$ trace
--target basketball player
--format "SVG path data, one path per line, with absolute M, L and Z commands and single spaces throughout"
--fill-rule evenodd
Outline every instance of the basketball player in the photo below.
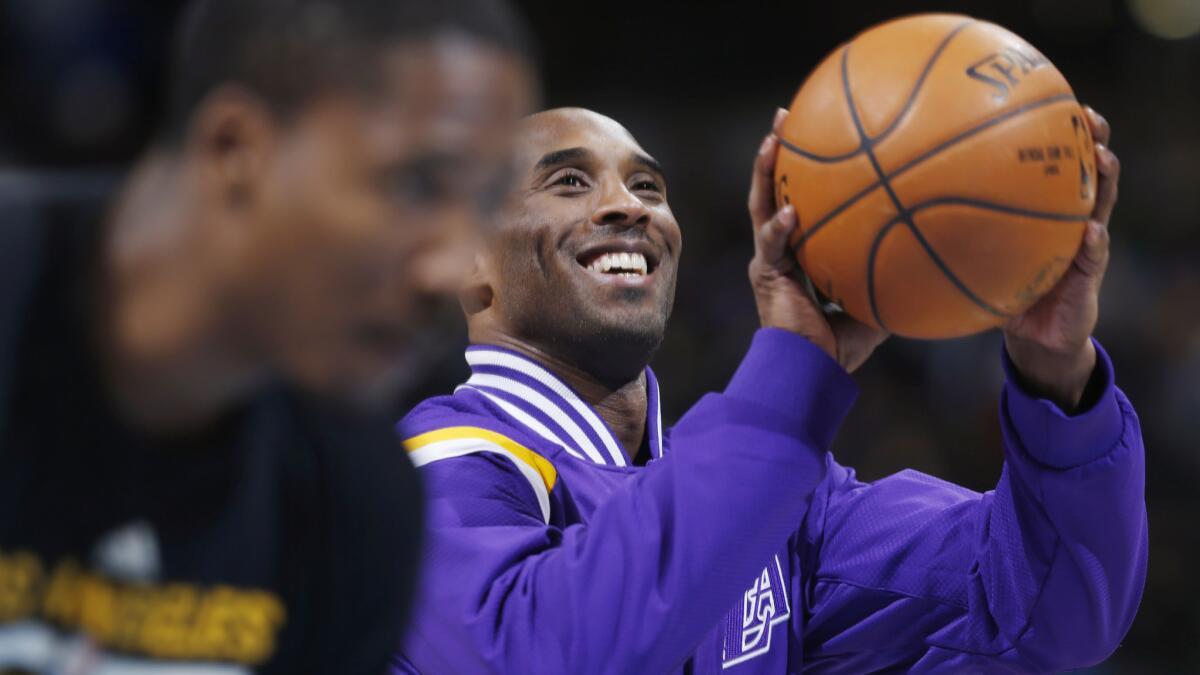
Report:
M 411 595 L 421 517 L 416 473 L 396 444 L 386 405 L 397 364 L 414 357 L 437 297 L 458 282 L 453 272 L 510 173 L 512 131 L 531 103 L 533 75 L 508 11 L 490 0 L 212 0 L 195 3 L 187 15 L 171 80 L 173 111 L 163 134 L 117 189 L 96 199 L 8 202 L 0 235 L 0 647 L 0 672 L 208 675 L 328 673 L 374 675 L 382 671 L 401 634 Z
M 562 108 L 528 117 L 519 135 L 520 188 L 480 257 L 464 300 L 471 343 L 466 355 L 473 374 L 453 395 L 427 400 L 402 422 L 411 456 L 422 471 L 429 499 L 430 534 L 415 624 L 394 664 L 395 673 L 688 673 L 1049 672 L 1094 664 L 1112 653 L 1133 620 L 1145 578 L 1147 544 L 1142 441 L 1135 412 L 1117 388 L 1109 359 L 1091 337 L 1108 250 L 1106 227 L 1116 196 L 1117 166 L 1103 118 L 1091 116 L 1102 178 L 1093 219 L 1071 270 L 1046 298 L 1006 326 L 1001 405 L 1006 464 L 994 491 L 981 494 L 910 470 L 867 484 L 827 453 L 831 440 L 856 395 L 849 375 L 886 336 L 858 323 L 826 318 L 806 294 L 785 241 L 796 222 L 789 208 L 775 213 L 771 185 L 778 139 L 769 134 L 757 158 L 749 200 L 757 247 L 749 272 L 763 326 L 724 393 L 707 395 L 668 432 L 660 424 L 658 383 L 646 364 L 660 343 L 672 303 L 682 240 L 661 168 L 617 122 L 588 111 Z

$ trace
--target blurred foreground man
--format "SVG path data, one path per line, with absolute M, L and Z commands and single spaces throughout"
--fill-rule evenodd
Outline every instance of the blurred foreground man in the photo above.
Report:
M 453 287 L 478 223 L 506 190 L 513 127 L 531 103 L 533 82 L 517 28 L 504 7 L 487 0 L 215 0 L 192 5 L 184 20 L 170 82 L 172 112 L 162 135 L 118 188 L 101 199 L 8 200 L 0 219 L 0 668 L 2 672 L 206 675 L 254 673 L 378 674 L 401 635 L 414 577 L 422 514 L 415 471 L 396 447 L 386 404 L 407 359 L 414 359 L 440 296 Z
M 415 624 L 394 664 L 394 673 L 621 673 L 756 674 L 913 672 L 964 673 L 1045 673 L 1096 664 L 1114 651 L 1133 620 L 1145 579 L 1147 542 L 1142 440 L 1135 411 L 1114 384 L 1112 364 L 1091 337 L 1108 250 L 1107 224 L 1116 196 L 1117 164 L 1102 117 L 1091 117 L 1101 176 L 1095 213 L 1071 270 L 1043 300 L 1006 326 L 1001 420 L 1006 462 L 995 490 L 982 494 L 909 470 L 868 485 L 834 460 L 827 450 L 857 391 L 849 376 L 886 336 L 844 316 L 826 317 L 808 296 L 786 241 L 796 222 L 790 206 L 776 213 L 771 186 L 778 139 L 768 134 L 758 155 L 749 201 L 757 248 L 749 272 L 763 326 L 724 393 L 707 395 L 664 435 L 656 380 L 647 365 L 662 339 L 673 299 L 682 240 L 661 168 L 617 122 L 588 111 L 565 108 L 528 117 L 518 140 L 519 190 L 491 233 L 463 299 L 470 332 L 470 379 L 452 395 L 429 399 L 402 423 L 411 455 L 427 481 L 430 532 Z

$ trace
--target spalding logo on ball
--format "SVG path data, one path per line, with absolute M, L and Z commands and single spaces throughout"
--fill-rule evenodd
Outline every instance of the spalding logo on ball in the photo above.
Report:
M 1065 78 L 1042 54 L 1018 36 L 998 26 L 964 16 L 937 14 L 903 18 L 868 29 L 825 59 L 800 88 L 783 125 L 776 174 L 777 200 L 794 206 L 800 224 L 791 242 L 799 261 L 819 292 L 861 321 L 901 335 L 920 338 L 948 338 L 982 331 L 1024 311 L 1056 283 L 1077 253 L 1095 198 L 1095 157 L 1086 118 Z

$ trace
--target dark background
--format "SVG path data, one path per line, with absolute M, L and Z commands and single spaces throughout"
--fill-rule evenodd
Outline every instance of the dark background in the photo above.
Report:
M 1031 41 L 1068 77 L 1080 99 L 1106 114 L 1114 129 L 1111 145 L 1123 161 L 1120 200 L 1112 221 L 1113 248 L 1097 334 L 1115 359 L 1118 381 L 1140 412 L 1147 445 L 1151 549 L 1149 581 L 1139 615 L 1121 650 L 1095 673 L 1200 672 L 1200 447 L 1200 169 L 1200 0 L 980 0 L 973 2 L 763 2 L 681 3 L 553 2 L 537 0 L 520 3 L 540 46 L 546 106 L 575 105 L 596 109 L 621 121 L 667 168 L 672 206 L 683 228 L 686 243 L 675 313 L 666 341 L 653 364 L 663 383 L 667 419 L 675 419 L 706 390 L 721 389 L 747 345 L 757 320 L 744 272 L 752 250 L 744 206 L 751 160 L 777 106 L 786 106 L 808 71 L 828 52 L 874 22 L 917 11 L 961 11 L 1000 23 Z M 0 180 L 52 186 L 96 169 L 117 171 L 134 157 L 147 139 L 161 103 L 161 67 L 178 2 L 106 2 L 82 0 L 0 0 Z M 995 484 L 1001 463 L 997 410 L 999 337 L 994 333 L 942 343 L 891 339 L 856 376 L 863 392 L 836 444 L 836 455 L 869 480 L 910 466 L 981 491 Z M 466 371 L 456 356 L 424 390 L 442 392 Z M 1193 36 L 1172 39 L 1156 33 L 1190 31 Z

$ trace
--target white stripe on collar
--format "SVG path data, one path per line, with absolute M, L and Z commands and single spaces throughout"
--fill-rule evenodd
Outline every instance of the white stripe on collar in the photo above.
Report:
M 658 459 L 662 457 L 664 452 L 661 407 L 661 391 L 656 377 L 647 376 L 647 380 L 653 387 L 652 398 L 648 392 L 648 402 L 653 401 L 654 411 L 655 433 L 650 450 L 652 459 Z
M 613 462 L 618 466 L 626 466 L 624 455 L 610 431 L 593 409 L 579 398 L 571 388 L 539 364 L 529 359 L 506 351 L 475 349 L 467 351 L 466 360 L 473 367 L 479 365 L 497 366 L 513 370 L 533 379 L 550 389 L 561 400 L 553 402 L 561 405 L 565 403 L 578 413 L 600 438 Z M 538 399 L 529 401 L 561 425 L 559 418 L 565 418 L 571 425 L 562 427 L 579 443 L 573 432 L 579 426 L 561 410 L 543 396 Z M 594 462 L 608 463 L 592 454 L 597 451 L 594 445 L 580 429 L 580 435 L 586 443 L 579 446 Z M 513 394 L 522 395 L 516 391 L 508 390 Z M 533 391 L 521 385 L 527 391 Z
M 465 384 L 475 389 L 490 388 L 509 393 L 534 406 L 549 417 L 561 428 L 565 431 L 574 445 L 596 463 L 606 463 L 600 452 L 578 424 L 565 413 L 557 402 L 553 401 L 528 385 L 500 375 L 485 373 L 474 373 Z M 550 440 L 556 440 L 560 444 L 564 441 L 531 416 L 521 412 L 525 417 L 547 432 L 549 436 L 538 433 Z M 535 427 L 522 420 L 528 426 Z
M 595 463 L 605 465 L 628 466 L 628 461 L 615 435 L 594 409 L 580 398 L 572 388 L 536 361 L 511 351 L 485 346 L 473 346 L 466 351 L 466 360 L 474 371 L 488 366 L 492 372 L 473 372 L 471 378 L 461 386 L 475 389 L 487 397 L 515 420 L 539 436 L 559 445 L 578 458 L 585 457 Z M 652 433 L 651 457 L 662 457 L 662 430 L 660 401 L 657 383 L 652 376 L 647 376 L 648 382 L 655 390 L 647 392 L 648 402 L 654 409 L 648 411 L 646 431 Z M 487 389 L 506 394 L 553 421 L 569 438 L 565 438 L 524 410 Z M 571 414 L 572 412 L 584 421 L 589 429 L 602 441 L 602 449 Z M 533 380 L 551 393 L 540 391 L 519 380 Z
M 578 451 L 556 434 L 536 419 L 509 402 L 485 390 L 466 384 L 456 386 L 455 393 L 463 389 L 470 389 L 476 391 L 490 400 L 512 417 L 543 438 L 563 448 L 570 454 L 580 459 L 585 459 Z

